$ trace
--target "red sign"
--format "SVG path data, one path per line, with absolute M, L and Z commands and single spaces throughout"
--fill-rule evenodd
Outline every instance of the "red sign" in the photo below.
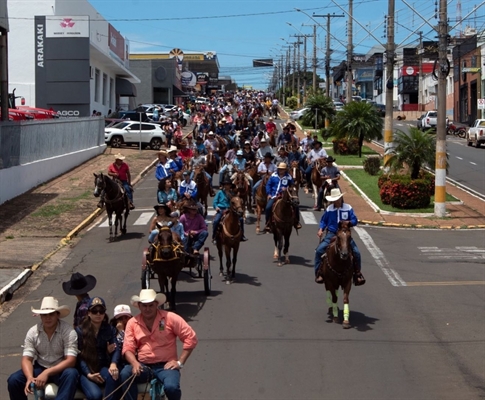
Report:
M 109 39 L 108 37 L 109 43 L 109 48 L 121 61 L 125 61 L 125 40 L 121 34 L 109 23 L 109 33 L 108 31 Z

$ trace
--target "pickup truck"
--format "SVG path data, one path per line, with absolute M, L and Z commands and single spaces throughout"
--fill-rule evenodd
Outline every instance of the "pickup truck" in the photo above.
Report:
M 466 138 L 468 146 L 474 145 L 476 148 L 480 147 L 481 143 L 485 143 L 485 119 L 477 119 L 474 123 L 469 129 L 466 135 Z
M 432 129 L 436 130 L 437 122 L 437 111 L 427 111 L 426 113 L 422 115 L 420 122 L 421 123 L 419 127 L 423 131 L 427 130 Z M 446 118 L 446 125 L 450 121 Z

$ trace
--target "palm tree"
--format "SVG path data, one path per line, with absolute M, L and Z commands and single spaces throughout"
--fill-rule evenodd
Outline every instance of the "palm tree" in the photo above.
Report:
M 338 139 L 343 138 L 349 138 L 347 139 L 357 138 L 359 146 L 359 158 L 362 154 L 362 148 L 364 140 L 370 141 L 375 139 L 378 140 L 382 139 L 383 120 L 379 115 L 377 110 L 371 103 L 363 102 L 358 102 L 352 101 L 344 106 L 342 110 L 337 112 L 336 116 L 329 129 L 329 134 Z
M 329 97 L 318 93 L 309 97 L 305 105 L 309 109 L 304 113 L 302 122 L 306 125 L 313 126 L 317 129 L 323 127 L 325 119 L 332 119 L 335 114 L 335 111 L 332 99 Z
M 435 137 L 425 132 L 421 132 L 417 127 L 410 127 L 408 134 L 397 129 L 393 139 L 394 147 L 389 148 L 385 154 L 390 156 L 385 163 L 385 167 L 389 167 L 394 172 L 401 170 L 405 165 L 409 167 L 411 174 L 411 179 L 417 179 L 422 166 L 426 165 L 434 169 L 436 152 L 436 142 Z

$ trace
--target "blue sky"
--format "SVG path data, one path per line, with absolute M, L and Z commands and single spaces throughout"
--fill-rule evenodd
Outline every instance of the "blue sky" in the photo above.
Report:
M 348 12 L 348 0 L 289 1 L 253 0 L 198 1 L 136 0 L 90 0 L 91 4 L 129 40 L 132 52 L 167 52 L 177 47 L 185 51 L 215 51 L 219 57 L 220 75 L 231 75 L 239 85 L 250 85 L 256 88 L 265 89 L 273 71 L 269 68 L 252 68 L 252 60 L 262 58 L 279 58 L 286 50 L 287 42 L 296 41 L 295 35 L 312 35 L 313 29 L 312 24 L 317 24 L 317 44 L 318 74 L 324 75 L 323 67 L 325 50 L 326 18 L 312 18 L 313 14 L 333 14 L 346 16 L 331 19 L 331 32 L 332 66 L 346 58 L 346 27 L 349 19 L 343 9 Z M 396 20 L 396 44 L 405 44 L 411 47 L 418 43 L 417 31 L 423 31 L 423 40 L 435 40 L 435 35 L 431 26 L 438 25 L 435 16 L 435 0 L 395 0 Z M 388 0 L 354 0 L 353 15 L 358 22 L 353 22 L 353 33 L 354 53 L 365 54 L 375 45 L 386 41 L 384 23 L 388 8 Z M 474 11 L 474 6 L 484 3 L 480 0 L 461 0 L 462 31 L 468 26 L 483 30 L 485 26 L 485 6 Z M 458 23 L 458 0 L 450 0 L 448 4 L 448 15 L 451 27 Z M 307 38 L 308 66 L 310 71 L 313 49 L 313 38 Z M 300 47 L 301 57 L 303 66 L 303 46 Z M 454 31 L 461 29 L 459 24 Z

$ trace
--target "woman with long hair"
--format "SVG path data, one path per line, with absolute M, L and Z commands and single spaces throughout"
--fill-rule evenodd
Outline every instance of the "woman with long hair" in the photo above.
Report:
M 78 335 L 78 347 L 80 352 L 78 358 L 78 367 L 80 374 L 80 386 L 87 400 L 116 400 L 120 398 L 122 393 L 121 389 L 112 394 L 119 385 L 119 374 L 118 363 L 120 359 L 121 350 L 116 345 L 116 329 L 108 323 L 108 317 L 106 313 L 106 306 L 104 300 L 99 297 L 93 297 L 90 301 L 87 315 L 80 326 L 75 329 Z M 102 386 L 104 384 L 104 396 Z

